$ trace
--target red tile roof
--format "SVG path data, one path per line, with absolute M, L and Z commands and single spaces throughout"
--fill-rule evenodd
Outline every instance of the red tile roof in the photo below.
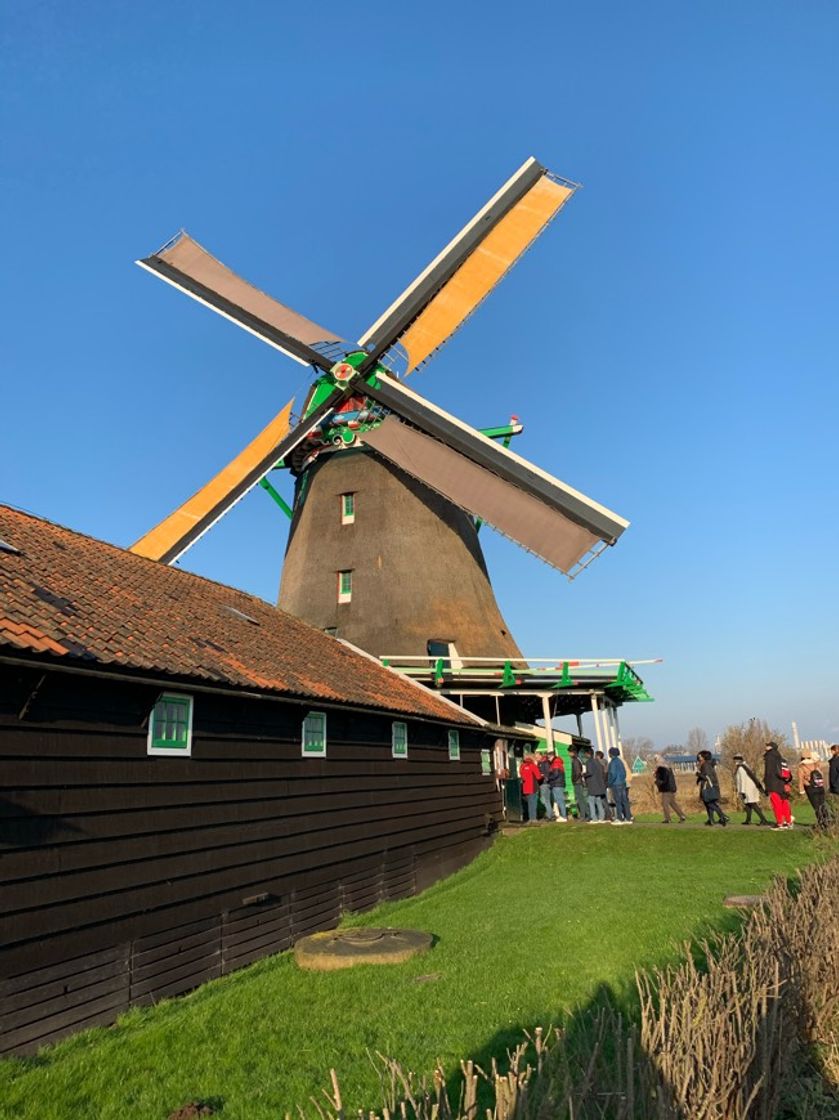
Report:
M 218 686 L 369 707 L 453 723 L 476 724 L 474 719 L 414 682 L 255 596 L 162 564 L 0 504 L 0 656 L 24 651 L 78 665 L 111 667 L 189 679 Z

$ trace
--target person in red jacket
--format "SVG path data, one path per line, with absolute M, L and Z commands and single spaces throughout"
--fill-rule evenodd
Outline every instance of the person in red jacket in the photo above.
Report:
M 522 794 L 527 806 L 527 823 L 536 823 L 538 811 L 538 792 L 542 777 L 538 766 L 532 754 L 525 754 L 519 769 L 519 775 L 522 785 Z

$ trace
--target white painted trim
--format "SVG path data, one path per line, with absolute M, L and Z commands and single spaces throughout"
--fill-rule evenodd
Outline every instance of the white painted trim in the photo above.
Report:
M 317 758 L 326 757 L 327 751 L 327 713 L 313 709 L 308 711 L 301 724 L 301 756 L 304 758 Z M 306 720 L 313 715 L 317 715 L 323 717 L 323 749 L 316 751 L 305 749 L 306 729 Z
M 449 761 L 461 762 L 461 748 L 459 736 L 459 729 L 448 729 L 447 733 L 448 747 L 448 753 Z M 452 738 L 453 734 L 456 738 L 456 754 L 453 754 L 453 742 Z
M 392 757 L 400 760 L 404 760 L 408 758 L 408 726 L 407 721 L 401 720 L 392 721 Z M 398 753 L 396 747 L 396 730 L 397 726 L 404 728 L 405 742 L 405 748 L 404 753 Z
M 160 693 L 156 698 L 149 717 L 149 724 L 147 738 L 147 755 L 163 757 L 191 757 L 193 720 L 194 698 L 190 695 L 167 690 Z M 159 701 L 169 700 L 188 701 L 187 732 L 187 742 L 185 747 L 167 747 L 153 746 L 154 716 L 154 709 Z

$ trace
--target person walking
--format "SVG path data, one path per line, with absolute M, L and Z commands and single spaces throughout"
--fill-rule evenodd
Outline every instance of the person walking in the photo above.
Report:
M 584 773 L 584 778 L 590 813 L 590 824 L 606 823 L 606 771 L 592 751 L 586 753 Z
M 742 825 L 750 825 L 753 811 L 757 816 L 761 825 L 768 826 L 769 822 L 763 813 L 759 803 L 760 795 L 767 792 L 750 767 L 746 764 L 743 756 L 738 754 L 734 756 L 735 768 L 735 785 L 736 791 L 742 802 L 745 810 L 745 818 Z
M 828 814 L 825 802 L 825 783 L 820 762 L 808 751 L 801 759 L 798 769 L 798 779 L 799 793 L 805 794 L 814 811 L 817 828 L 826 828 L 828 824 Z
M 765 743 L 763 784 L 768 794 L 776 822 L 774 830 L 792 829 L 790 801 L 792 774 L 788 765 L 782 757 L 777 742 L 772 741 Z
M 573 745 L 568 751 L 572 761 L 571 778 L 575 801 L 577 808 L 579 821 L 586 821 L 590 819 L 587 797 L 583 774 L 583 766 L 579 756 L 579 749 Z
M 612 792 L 615 804 L 615 819 L 611 823 L 617 825 L 633 824 L 630 807 L 627 784 L 627 773 L 618 748 L 612 746 L 609 750 L 609 760 L 607 774 L 607 786 Z
M 724 813 L 720 804 L 721 793 L 715 764 L 711 750 L 702 750 L 697 755 L 697 762 L 698 766 L 696 776 L 700 797 L 705 807 L 707 815 L 706 826 L 713 826 L 715 814 L 718 818 L 718 823 L 724 827 L 729 823 L 729 819 Z
M 654 774 L 654 784 L 661 797 L 665 825 L 671 823 L 671 811 L 676 813 L 680 824 L 686 820 L 686 816 L 676 800 L 677 784 L 674 771 L 662 755 L 655 755 L 656 767 Z
M 532 754 L 525 754 L 519 769 L 522 793 L 527 809 L 527 823 L 536 823 L 538 815 L 538 809 L 539 787 L 541 783 L 541 774 L 538 766 Z
M 835 797 L 839 798 L 839 744 L 833 744 L 831 747 L 831 756 L 829 764 L 829 793 Z
M 563 759 L 549 749 L 545 754 L 539 764 L 539 768 L 543 778 L 543 783 L 540 787 L 540 796 L 545 807 L 548 818 L 561 822 L 567 822 L 567 814 L 565 794 L 565 772 Z

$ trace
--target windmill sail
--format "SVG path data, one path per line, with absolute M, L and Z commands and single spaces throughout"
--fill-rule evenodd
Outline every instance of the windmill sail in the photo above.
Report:
M 296 428 L 290 431 L 291 400 L 281 411 L 231 462 L 181 506 L 136 542 L 129 551 L 171 564 L 181 555 L 264 477 L 276 463 L 290 453 L 335 406 L 346 393 L 341 389 L 334 392 Z
M 340 337 L 287 307 L 241 278 L 182 231 L 157 253 L 135 262 L 221 314 L 302 364 L 313 364 L 327 371 L 333 363 L 314 348 L 316 344 L 335 344 L 343 341 Z
M 422 363 L 453 334 L 532 243 L 573 193 L 575 185 L 555 178 L 532 157 L 522 166 L 362 337 L 359 341 L 377 359 L 398 341 L 408 356 L 407 374 Z
M 594 550 L 616 542 L 628 522 L 422 398 L 393 381 L 383 379 L 369 394 L 394 411 L 379 427 L 364 434 L 364 442 L 388 460 L 568 575 Z

